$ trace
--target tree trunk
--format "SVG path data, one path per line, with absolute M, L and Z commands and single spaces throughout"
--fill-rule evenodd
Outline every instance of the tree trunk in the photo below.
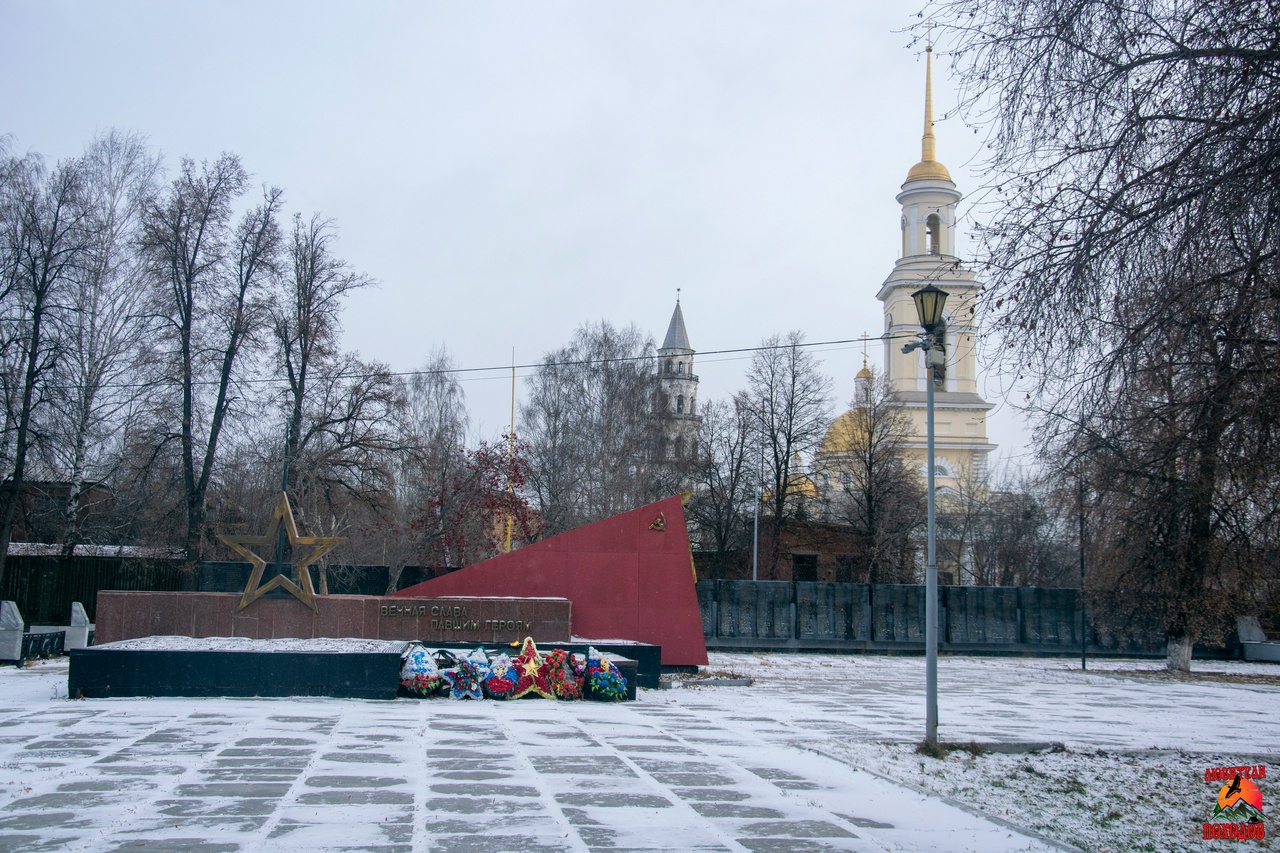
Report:
M 1170 638 L 1167 643 L 1167 669 L 1171 672 L 1189 673 L 1191 669 L 1191 657 L 1194 641 L 1191 637 Z

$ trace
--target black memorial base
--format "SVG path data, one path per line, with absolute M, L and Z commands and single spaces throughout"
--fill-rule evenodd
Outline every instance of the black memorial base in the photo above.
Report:
M 300 696 L 395 700 L 400 684 L 401 653 L 395 650 L 383 652 L 121 649 L 104 646 L 69 650 L 68 696 L 72 698 L 155 697 L 276 697 Z M 627 700 L 635 700 L 637 686 L 657 688 L 662 647 L 636 643 L 591 644 L 613 661 L 627 682 Z M 589 644 L 557 644 L 568 651 L 585 656 Z M 430 648 L 448 648 L 464 654 L 476 645 L 448 646 L 429 644 Z M 487 645 L 490 654 L 514 651 L 506 646 Z
M 68 693 L 69 698 L 156 697 L 274 697 L 303 696 L 391 700 L 397 697 L 401 659 L 399 651 L 377 652 L 131 650 L 93 647 L 70 650 Z

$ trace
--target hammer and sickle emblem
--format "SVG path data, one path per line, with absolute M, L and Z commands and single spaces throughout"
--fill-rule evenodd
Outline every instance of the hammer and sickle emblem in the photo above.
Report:
M 665 530 L 666 521 L 664 513 L 659 513 L 658 515 L 649 526 L 649 530 L 661 531 Z

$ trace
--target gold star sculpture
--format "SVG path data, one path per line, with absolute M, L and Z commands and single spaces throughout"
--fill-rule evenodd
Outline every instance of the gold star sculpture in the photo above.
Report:
M 342 542 L 344 538 L 336 537 L 299 536 L 287 494 L 282 492 L 269 523 L 270 533 L 262 535 L 218 535 L 218 539 L 252 564 L 253 568 L 236 611 L 240 611 L 276 587 L 283 588 L 313 610 L 317 609 L 313 584 L 307 567 Z M 309 546 L 313 549 L 303 557 L 296 557 L 290 561 L 296 581 L 280 573 L 265 584 L 260 584 L 267 562 L 247 547 L 251 545 L 276 545 L 282 525 L 292 549 L 302 546 Z

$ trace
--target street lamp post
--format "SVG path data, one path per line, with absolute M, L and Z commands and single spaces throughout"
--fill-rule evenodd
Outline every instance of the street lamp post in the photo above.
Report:
M 934 368 L 944 362 L 943 342 L 938 340 L 936 335 L 942 324 L 943 308 L 949 294 L 931 284 L 912 294 L 923 331 L 919 340 L 903 347 L 904 354 L 920 348 L 925 354 L 926 379 L 927 471 L 927 543 L 925 636 L 926 654 L 926 742 L 936 745 L 938 718 L 937 693 L 937 625 L 938 621 L 936 545 L 935 496 Z
M 755 496 L 753 518 L 752 578 L 753 583 L 758 580 L 758 556 L 759 510 L 762 499 L 763 457 L 763 424 L 761 430 L 761 435 L 758 442 L 759 450 L 759 463 L 755 480 Z

